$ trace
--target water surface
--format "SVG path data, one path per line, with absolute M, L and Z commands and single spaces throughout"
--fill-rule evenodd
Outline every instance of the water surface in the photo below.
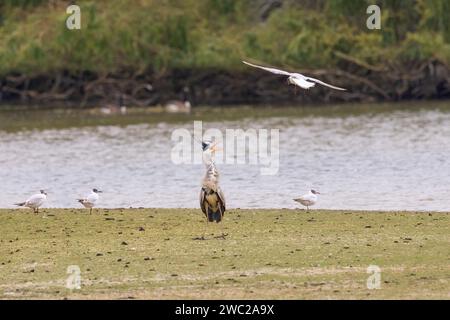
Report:
M 198 207 L 199 188 L 204 169 L 201 164 L 176 165 L 171 162 L 171 134 L 177 127 L 193 131 L 193 120 L 204 120 L 204 128 L 217 128 L 225 132 L 226 128 L 280 129 L 280 167 L 277 175 L 262 176 L 258 165 L 219 164 L 222 185 L 230 208 L 293 208 L 297 206 L 291 199 L 302 194 L 310 188 L 315 188 L 322 192 L 317 208 L 377 210 L 432 210 L 447 211 L 450 206 L 450 103 L 425 102 L 410 104 L 386 104 L 354 105 L 308 108 L 293 107 L 225 108 L 215 109 L 199 108 L 191 115 L 170 115 L 154 112 L 135 111 L 125 116 L 105 116 L 89 111 L 0 111 L 0 207 L 12 209 L 14 203 L 43 188 L 49 191 L 48 207 L 79 207 L 75 199 L 95 187 L 103 190 L 100 207 Z

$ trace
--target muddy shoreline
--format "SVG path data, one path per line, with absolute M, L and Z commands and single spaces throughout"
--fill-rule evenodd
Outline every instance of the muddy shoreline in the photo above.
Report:
M 348 89 L 345 93 L 318 86 L 307 92 L 287 85 L 285 78 L 269 74 L 262 71 L 241 69 L 237 72 L 210 69 L 194 70 L 175 70 L 157 73 L 150 70 L 143 72 L 124 71 L 110 74 L 95 74 L 88 72 L 71 73 L 63 71 L 57 73 L 28 76 L 17 74 L 11 74 L 0 79 L 0 105 L 20 105 L 49 106 L 56 105 L 70 108 L 85 107 L 107 104 L 117 104 L 121 95 L 126 105 L 142 107 L 158 105 L 172 99 L 183 99 L 183 91 L 188 90 L 187 97 L 193 105 L 229 105 L 274 103 L 281 104 L 292 103 L 296 104 L 391 101 L 437 99 L 450 99 L 450 67 L 436 60 L 422 62 L 412 62 L 401 65 L 387 64 L 381 68 L 350 60 L 333 70 L 300 70 L 306 74 Z

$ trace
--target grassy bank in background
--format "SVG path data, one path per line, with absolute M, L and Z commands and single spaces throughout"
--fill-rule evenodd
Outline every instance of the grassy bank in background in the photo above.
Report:
M 383 298 L 400 299 L 449 299 L 450 270 L 449 265 L 450 217 L 447 213 L 333 211 L 317 210 L 307 213 L 302 210 L 230 210 L 226 212 L 224 228 L 229 235 L 226 240 L 214 239 L 208 232 L 207 241 L 191 240 L 203 232 L 204 222 L 199 209 L 99 209 L 91 216 L 86 210 L 66 209 L 45 209 L 37 216 L 27 210 L 15 210 L 1 209 L 0 214 L 0 298 L 147 298 L 270 299 L 306 299 L 321 298 L 368 299 Z M 81 268 L 82 289 L 71 291 L 65 288 L 68 265 L 77 265 Z M 381 289 L 368 291 L 366 268 L 373 263 L 381 268 Z M 219 233 L 219 226 L 211 225 L 209 231 Z
M 53 73 L 63 70 L 70 72 L 116 73 L 124 70 L 165 72 L 176 69 L 194 69 L 245 70 L 240 62 L 242 58 L 250 58 L 275 65 L 309 69 L 334 68 L 351 58 L 380 69 L 387 63 L 403 63 L 436 59 L 448 65 L 450 61 L 450 3 L 446 0 L 380 0 L 376 1 L 322 0 L 281 1 L 282 6 L 271 10 L 265 8 L 274 1 L 266 0 L 187 0 L 103 1 L 81 0 L 76 2 L 82 9 L 82 30 L 70 31 L 65 26 L 67 1 L 49 0 L 4 0 L 0 8 L 0 75 L 15 73 L 30 75 Z M 382 29 L 373 31 L 366 28 L 366 7 L 374 2 L 382 7 Z
M 362 102 L 437 99 L 450 99 L 450 2 L 446 0 L 378 0 L 382 15 L 381 30 L 369 30 L 366 25 L 367 16 L 366 9 L 374 1 L 332 0 L 179 0 L 105 1 L 81 0 L 77 2 L 81 9 L 81 30 L 67 30 L 66 25 L 68 0 L 5 0 L 0 5 L 0 103 L 36 104 L 46 106 L 53 102 L 66 107 L 81 107 L 107 103 L 118 103 L 120 95 L 126 105 L 145 107 L 164 103 L 172 99 L 180 99 L 187 88 L 192 105 L 218 105 L 270 103 L 299 103 Z M 307 94 L 298 94 L 288 86 L 277 84 L 275 77 L 241 64 L 242 59 L 302 72 L 348 89 L 345 93 L 316 87 Z

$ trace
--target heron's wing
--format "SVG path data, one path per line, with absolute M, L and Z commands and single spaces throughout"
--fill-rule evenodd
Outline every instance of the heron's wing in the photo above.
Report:
M 306 80 L 312 81 L 325 86 L 332 88 L 337 90 L 346 91 L 347 89 L 334 86 L 326 83 L 320 80 L 313 78 L 309 77 L 305 77 Z
M 222 190 L 218 186 L 217 193 L 219 197 L 220 203 L 222 214 L 225 212 L 226 208 L 226 206 L 224 194 Z
M 205 191 L 202 187 L 200 194 L 200 206 L 202 211 L 206 216 L 207 212 L 207 207 L 206 209 L 205 204 L 206 198 L 205 200 L 206 195 Z
M 261 69 L 275 74 L 289 76 L 291 75 L 291 73 L 281 70 L 273 68 L 266 67 L 260 66 L 246 62 L 247 61 L 242 61 L 243 63 L 256 68 L 260 68 Z

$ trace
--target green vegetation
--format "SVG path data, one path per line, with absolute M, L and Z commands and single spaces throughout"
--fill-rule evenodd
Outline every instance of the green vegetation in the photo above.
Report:
M 263 0 L 185 0 L 102 1 L 84 0 L 77 1 L 82 11 L 82 29 L 78 31 L 67 30 L 65 26 L 67 1 L 27 0 L 14 1 L 6 0 L 0 6 L 0 74 L 22 73 L 29 76 L 66 70 L 73 73 L 87 71 L 103 74 L 128 70 L 135 72 L 150 70 L 161 72 L 177 69 L 218 69 L 223 70 L 244 69 L 239 60 L 246 58 L 281 66 L 309 68 L 332 68 L 338 66 L 343 57 L 351 57 L 372 65 L 432 59 L 437 59 L 448 65 L 450 61 L 450 2 L 446 0 L 375 0 L 382 7 L 382 31 L 371 31 L 366 28 L 366 7 L 375 1 L 338 0 L 298 1 L 285 0 L 282 7 L 271 12 L 267 19 L 261 19 L 260 8 Z
M 208 232 L 207 241 L 192 240 L 203 232 L 204 222 L 199 209 L 98 209 L 90 216 L 86 210 L 70 209 L 45 209 L 37 216 L 29 210 L 14 210 L 2 209 L 0 213 L 0 298 L 214 298 L 240 298 L 309 299 L 316 298 L 373 299 L 377 298 L 408 299 L 449 299 L 450 217 L 447 213 L 333 211 L 317 210 L 307 213 L 302 210 L 228 210 L 223 227 L 228 236 L 226 240 L 214 239 Z M 77 265 L 81 268 L 82 289 L 71 291 L 65 288 L 68 265 Z M 381 268 L 381 290 L 367 290 L 367 267 L 373 264 Z M 214 224 L 209 226 L 209 232 L 220 233 L 220 225 Z

